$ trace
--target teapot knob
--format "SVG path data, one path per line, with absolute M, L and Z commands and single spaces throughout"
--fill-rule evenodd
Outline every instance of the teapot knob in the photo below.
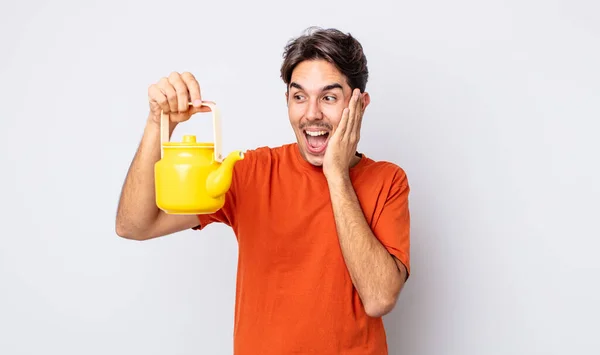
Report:
M 194 135 L 184 135 L 183 138 L 183 142 L 186 143 L 196 143 L 196 136 Z

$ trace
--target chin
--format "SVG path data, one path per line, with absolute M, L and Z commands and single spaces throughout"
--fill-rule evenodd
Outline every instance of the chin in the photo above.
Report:
M 320 154 L 318 154 L 312 153 L 310 149 L 306 146 L 305 142 L 298 142 L 299 144 L 300 151 L 303 158 L 305 160 L 310 164 L 314 166 L 321 167 L 323 164 L 324 156 L 324 152 Z
M 319 156 L 316 156 L 316 157 L 309 154 L 306 154 L 306 159 L 310 164 L 314 166 L 321 167 L 323 166 L 323 157 Z

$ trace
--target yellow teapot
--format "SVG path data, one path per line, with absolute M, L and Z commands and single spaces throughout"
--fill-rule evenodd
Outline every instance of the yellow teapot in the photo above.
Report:
M 155 194 L 157 207 L 169 214 L 207 214 L 215 212 L 222 208 L 225 202 L 225 195 L 231 185 L 234 164 L 244 158 L 244 153 L 240 151 L 233 151 L 223 160 L 221 150 L 221 128 L 219 111 L 215 104 L 209 103 L 202 103 L 203 106 L 208 106 L 212 110 L 214 143 L 206 142 L 196 142 L 196 135 L 184 135 L 181 142 L 169 142 L 169 128 L 170 122 L 169 115 L 161 112 L 161 158 L 154 166 L 155 179 Z

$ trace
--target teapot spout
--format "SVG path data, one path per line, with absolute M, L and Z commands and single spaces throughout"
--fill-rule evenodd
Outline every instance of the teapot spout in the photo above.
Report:
M 244 159 L 244 153 L 238 150 L 232 152 L 226 157 L 218 168 L 209 174 L 206 183 L 206 191 L 211 197 L 216 198 L 226 193 L 229 189 L 231 185 L 233 173 L 233 167 L 237 161 Z

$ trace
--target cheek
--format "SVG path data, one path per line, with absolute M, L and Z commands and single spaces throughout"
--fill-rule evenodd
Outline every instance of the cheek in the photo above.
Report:
M 335 105 L 337 106 L 332 106 L 324 107 L 323 110 L 324 115 L 328 118 L 329 124 L 330 122 L 333 126 L 337 126 L 341 118 L 344 107 L 340 105 Z
M 302 112 L 296 107 L 292 105 L 291 104 L 288 108 L 288 114 L 290 122 L 295 123 L 299 123 L 302 117 Z

